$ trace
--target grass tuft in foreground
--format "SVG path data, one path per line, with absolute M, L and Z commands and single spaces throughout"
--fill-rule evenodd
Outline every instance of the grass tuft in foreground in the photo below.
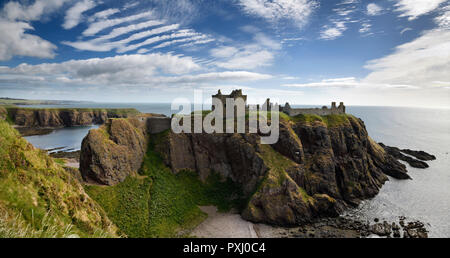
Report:
M 85 192 L 77 180 L 43 151 L 36 149 L 24 139 L 6 121 L 0 121 L 0 237 L 66 237 L 70 235 L 75 235 L 81 237 L 110 236 L 117 236 L 115 226 L 110 222 L 105 213 Z

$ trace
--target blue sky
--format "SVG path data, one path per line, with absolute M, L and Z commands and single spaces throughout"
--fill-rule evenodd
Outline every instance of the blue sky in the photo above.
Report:
M 350 105 L 378 105 L 444 107 L 450 107 L 450 2 L 445 0 L 182 0 L 164 1 L 160 0 L 138 1 L 104 0 L 32 0 L 28 1 L 0 1 L 0 96 L 40 99 L 86 100 L 109 102 L 169 102 L 178 97 L 192 98 L 194 89 L 203 90 L 206 97 L 220 88 L 224 92 L 241 87 L 253 102 L 269 97 L 283 103 L 287 101 L 297 104 L 327 104 L 333 101 L 344 101 Z

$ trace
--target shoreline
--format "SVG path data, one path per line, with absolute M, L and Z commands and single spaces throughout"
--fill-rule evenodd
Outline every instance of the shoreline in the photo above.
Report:
M 206 219 L 190 232 L 190 236 L 202 238 L 428 238 L 428 231 L 424 223 L 416 220 L 411 220 L 401 216 L 398 218 L 398 222 L 390 222 L 386 221 L 380 222 L 377 218 L 373 223 L 352 218 L 348 216 L 342 216 L 335 218 L 328 218 L 318 219 L 316 222 L 296 227 L 281 227 L 249 222 L 243 219 L 240 214 L 232 211 L 224 213 L 218 212 L 216 207 L 212 206 L 201 206 L 200 209 L 209 215 Z

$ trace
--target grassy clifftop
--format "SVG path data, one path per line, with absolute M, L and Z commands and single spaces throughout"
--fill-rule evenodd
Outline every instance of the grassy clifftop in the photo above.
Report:
M 79 182 L 44 152 L 36 149 L 25 140 L 5 121 L 0 121 L 0 237 L 67 237 L 71 236 L 88 237 L 117 237 L 116 228 L 107 217 L 103 209 L 88 196 Z

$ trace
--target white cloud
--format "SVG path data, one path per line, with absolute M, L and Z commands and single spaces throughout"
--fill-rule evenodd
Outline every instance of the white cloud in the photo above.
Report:
M 124 35 L 133 31 L 135 31 L 164 24 L 164 21 L 154 20 L 151 20 L 144 22 L 121 27 L 115 28 L 107 35 L 103 35 L 95 39 L 97 41 L 101 41 L 115 38 L 119 36 Z M 139 34 L 134 34 L 133 38 L 130 38 L 128 42 L 134 40 L 141 38 L 137 35 L 142 35 L 142 37 L 148 36 L 165 32 L 176 29 L 180 26 L 176 24 L 168 27 L 162 27 L 155 29 L 146 31 Z
M 64 29 L 70 29 L 75 27 L 81 22 L 82 16 L 83 13 L 93 8 L 97 5 L 94 1 L 90 0 L 83 0 L 85 1 L 78 2 L 73 6 L 67 10 L 65 17 L 65 20 L 62 26 L 63 26 Z
M 418 38 L 408 43 L 396 47 L 395 52 L 382 58 L 370 61 L 365 67 L 372 71 L 364 81 L 379 83 L 402 84 L 406 84 L 424 87 L 433 87 L 433 81 L 450 81 L 450 31 L 443 29 L 437 29 L 428 31 Z
M 214 62 L 214 64 L 218 67 L 229 69 L 254 69 L 258 67 L 266 66 L 270 66 L 274 59 L 273 53 L 266 50 L 257 50 L 255 51 L 251 49 L 245 49 L 238 52 L 231 57 L 227 60 Z
M 346 77 L 342 78 L 325 79 L 318 82 L 302 83 L 297 83 L 283 84 L 282 86 L 286 87 L 301 88 L 324 88 L 353 89 L 358 88 L 366 89 L 417 89 L 418 87 L 413 85 L 403 84 L 379 83 L 373 83 L 358 79 L 354 77 Z
M 328 25 L 324 27 L 320 34 L 320 39 L 329 40 L 333 40 L 343 35 L 343 34 L 347 29 L 346 22 L 342 21 L 334 21 L 331 27 Z
M 306 88 L 310 88 L 331 87 L 338 87 L 343 88 L 356 87 L 360 85 L 360 84 L 355 77 L 344 77 L 346 78 L 341 78 L 325 79 L 319 82 L 303 83 L 296 83 L 284 84 L 281 86 L 289 87 Z
M 28 5 L 22 4 L 19 2 L 11 1 L 5 4 L 1 16 L 9 20 L 33 21 L 40 20 L 44 14 L 49 14 L 57 10 L 62 7 L 65 3 L 70 0 L 37 0 L 32 4 Z
M 68 1 L 64 0 L 36 0 L 33 4 L 25 5 L 18 2 L 10 2 L 6 3 L 0 13 L 0 30 L 2 34 L 0 38 L 0 61 L 8 60 L 17 55 L 20 56 L 27 56 L 43 58 L 54 58 L 56 46 L 38 36 L 27 33 L 35 29 L 30 25 L 30 22 L 40 20 L 63 6 Z
M 192 30 L 187 29 L 185 30 L 180 30 L 174 33 L 149 38 L 139 43 L 126 45 L 128 46 L 119 47 L 117 51 L 119 53 L 123 53 L 137 49 L 141 47 L 157 43 L 166 40 L 177 39 L 175 38 L 191 37 L 200 35 L 199 33 L 195 32 Z
M 165 48 L 166 47 L 177 44 L 182 43 L 190 42 L 191 45 L 195 45 L 204 44 L 214 41 L 214 39 L 207 37 L 209 36 L 203 35 L 197 35 L 199 36 L 190 37 L 181 39 L 173 40 L 165 42 L 153 47 L 153 49 Z
M 50 82 L 55 75 L 59 75 L 74 80 L 81 80 L 87 83 L 106 82 L 114 84 L 125 81 L 132 81 L 136 82 L 140 81 L 145 82 L 147 78 L 154 76 L 156 74 L 183 74 L 199 70 L 200 66 L 194 62 L 191 57 L 185 57 L 168 54 L 150 54 L 146 55 L 122 55 L 105 58 L 94 58 L 83 60 L 73 60 L 60 63 L 45 63 L 36 65 L 22 64 L 13 68 L 1 67 L 0 70 L 3 74 L 44 75 Z
M 27 56 L 43 58 L 53 58 L 55 55 L 54 51 L 56 48 L 56 46 L 49 42 L 37 36 L 26 33 L 26 31 L 33 30 L 32 26 L 25 22 L 15 22 L 0 20 L 0 31 L 2 31 L 2 34 L 0 38 L 0 60 L 2 61 L 11 59 L 14 56 Z
M 263 47 L 265 47 L 271 49 L 278 50 L 282 48 L 282 44 L 281 43 L 270 38 L 263 33 L 257 33 L 254 35 L 254 39 L 256 43 Z
M 409 31 L 412 31 L 412 28 L 405 28 L 401 30 L 400 34 L 402 34 L 402 36 L 405 32 Z
M 272 22 L 277 22 L 285 20 L 288 20 L 295 23 L 297 26 L 302 27 L 306 24 L 310 16 L 318 5 L 317 1 L 311 0 L 239 0 L 240 5 L 246 13 L 257 16 L 263 18 Z
M 360 27 L 359 32 L 362 34 L 368 35 L 371 30 L 372 25 L 368 23 L 364 23 L 361 25 L 361 29 Z
M 36 65 L 22 64 L 14 68 L 4 67 L 0 67 L 0 81 L 14 78 L 23 82 L 25 87 L 29 83 L 39 78 L 44 78 L 46 83 L 57 83 L 65 85 L 98 85 L 103 86 L 138 85 L 151 87 L 158 85 L 165 85 L 216 82 L 225 81 L 230 82 L 259 80 L 270 79 L 271 75 L 242 71 L 235 71 L 215 72 L 192 74 L 203 69 L 190 57 L 156 53 L 158 54 L 136 55 L 124 55 L 105 58 L 95 58 L 83 60 L 73 60 L 60 63 L 45 63 Z
M 126 22 L 129 22 L 141 19 L 146 18 L 148 19 L 152 17 L 153 12 L 151 11 L 147 11 L 141 13 L 125 17 L 118 18 L 112 19 L 107 19 L 92 23 L 83 33 L 84 36 L 90 36 L 94 35 L 103 30 Z
M 168 77 L 160 78 L 160 81 L 164 82 L 177 83 L 198 83 L 211 82 L 234 81 L 236 82 L 247 81 L 264 80 L 272 78 L 272 75 L 251 72 L 243 71 L 226 71 L 224 72 L 218 72 L 206 73 L 195 75 L 187 75 L 176 77 Z
M 103 10 L 98 12 L 93 15 L 89 19 L 90 22 L 94 22 L 96 20 L 102 20 L 108 18 L 108 17 L 117 13 L 121 11 L 120 10 L 116 8 L 111 8 L 109 9 Z
M 351 18 L 357 9 L 356 4 L 359 2 L 350 0 L 348 1 L 342 1 L 336 5 L 340 7 L 333 9 L 334 13 L 329 19 L 329 23 L 321 28 L 319 39 L 326 40 L 334 40 L 342 36 L 347 29 L 347 24 L 350 23 L 355 22 L 355 20 Z
M 408 17 L 409 20 L 413 20 L 420 16 L 428 13 L 433 11 L 437 8 L 438 8 L 440 4 L 445 2 L 448 0 L 395 0 L 398 2 L 394 5 L 396 6 L 396 11 L 401 12 L 400 18 L 401 17 Z
M 272 39 L 261 32 L 257 31 L 253 31 L 253 43 L 242 44 L 241 46 L 221 46 L 210 50 L 211 56 L 217 58 L 212 64 L 218 67 L 228 69 L 253 69 L 272 65 L 275 58 L 275 53 L 282 48 L 282 43 Z
M 437 25 L 441 28 L 448 29 L 450 29 L 450 4 L 448 5 L 442 9 L 442 11 L 434 20 Z
M 367 5 L 367 14 L 371 16 L 380 15 L 383 10 L 383 8 L 378 5 L 374 3 L 371 3 Z
M 110 34 L 104 35 L 94 39 L 86 41 L 69 42 L 65 41 L 61 43 L 74 47 L 81 50 L 97 51 L 102 52 L 110 51 L 114 49 L 122 49 L 118 52 L 125 52 L 136 49 L 146 44 L 142 44 L 140 45 L 133 45 L 127 46 L 127 44 L 133 41 L 172 31 L 180 27 L 178 24 L 174 24 L 160 27 L 154 29 L 148 30 L 133 34 L 127 38 L 117 41 L 110 42 L 106 40 L 108 39 L 115 38 L 123 33 L 127 33 L 137 28 L 142 27 L 141 25 L 143 24 L 147 25 L 159 23 L 158 21 L 149 21 L 136 25 L 118 28 L 114 29 Z M 154 42 L 151 43 L 159 42 L 155 39 L 163 40 L 164 39 L 171 39 L 169 38 L 160 38 L 153 38 Z M 194 34 L 190 34 L 187 36 L 191 36 Z
M 239 50 L 235 47 L 227 46 L 221 46 L 223 47 L 214 48 L 210 50 L 210 51 L 211 56 L 218 58 L 227 58 L 231 57 L 236 54 Z

